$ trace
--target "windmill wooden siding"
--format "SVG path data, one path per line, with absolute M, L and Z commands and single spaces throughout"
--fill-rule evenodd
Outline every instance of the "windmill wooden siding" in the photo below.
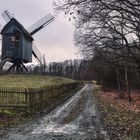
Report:
M 12 60 L 16 59 L 21 60 L 25 63 L 30 62 L 32 62 L 32 43 L 33 39 L 32 37 L 25 29 L 16 19 L 12 18 L 10 22 L 6 24 L 1 33 L 2 35 L 2 60 L 4 60 L 6 58 L 12 58 Z

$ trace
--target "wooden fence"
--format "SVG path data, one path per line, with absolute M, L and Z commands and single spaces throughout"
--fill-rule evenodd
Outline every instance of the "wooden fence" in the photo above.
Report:
M 76 88 L 79 84 L 79 82 L 75 82 L 75 83 L 64 84 L 60 85 L 54 85 L 38 88 L 4 88 L 0 88 L 0 108 L 15 108 L 26 109 L 24 108 L 31 110 L 29 111 L 34 110 L 38 108 L 40 108 L 41 105 L 46 103 L 52 98 L 54 98 L 63 94 L 64 94 L 72 89 Z

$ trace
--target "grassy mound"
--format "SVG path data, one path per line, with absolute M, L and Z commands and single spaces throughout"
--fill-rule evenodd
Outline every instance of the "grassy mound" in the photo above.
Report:
M 48 85 L 60 85 L 66 83 L 72 83 L 76 81 L 71 79 L 59 77 L 53 76 L 42 76 L 36 75 L 38 76 L 34 75 L 0 75 L 0 87 L 14 87 L 29 88 L 35 88 L 42 87 Z

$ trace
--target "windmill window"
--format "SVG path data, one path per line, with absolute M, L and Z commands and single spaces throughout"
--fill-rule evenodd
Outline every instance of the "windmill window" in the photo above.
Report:
M 15 36 L 11 36 L 11 41 L 14 42 L 16 41 L 16 37 Z
M 20 37 L 20 33 L 15 33 L 15 40 L 18 41 L 19 41 Z
M 10 37 L 11 42 L 18 42 L 20 38 L 20 34 L 15 34 Z
M 12 36 L 11 37 L 11 41 L 15 42 L 19 41 L 20 37 L 20 32 L 18 30 L 14 29 L 13 32 Z

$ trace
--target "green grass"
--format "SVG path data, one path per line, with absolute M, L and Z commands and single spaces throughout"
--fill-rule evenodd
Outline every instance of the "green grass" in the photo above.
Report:
M 59 77 L 53 76 L 42 76 L 36 75 L 38 76 L 32 75 L 0 75 L 0 87 L 14 87 L 29 88 L 35 88 L 42 87 L 48 85 L 60 85 L 66 83 L 71 83 L 76 81 L 71 79 Z

